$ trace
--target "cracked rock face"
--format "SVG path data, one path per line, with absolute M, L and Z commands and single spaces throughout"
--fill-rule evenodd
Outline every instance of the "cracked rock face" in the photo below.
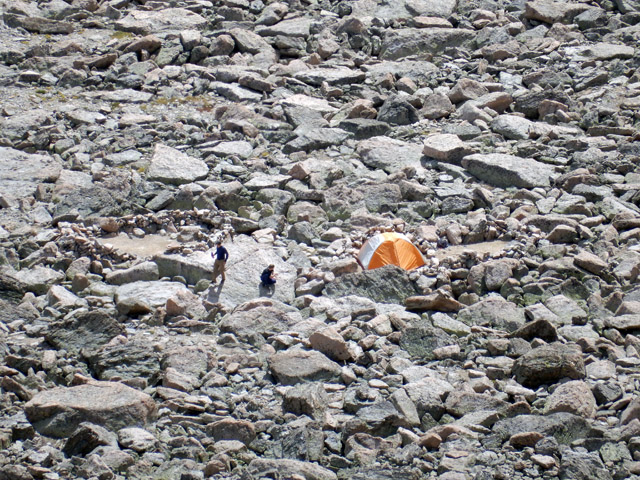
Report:
M 117 0 L 0 1 L 0 472 L 0 478 L 199 479 L 303 478 L 308 480 L 421 479 L 640 479 L 640 129 L 640 5 L 637 1 L 325 0 L 179 0 L 168 2 Z M 403 232 L 422 253 L 426 264 L 409 272 L 393 265 L 365 272 L 356 258 L 366 239 L 380 232 Z M 228 252 L 223 275 L 215 253 L 219 240 Z M 275 283 L 262 284 L 261 273 L 274 264 Z

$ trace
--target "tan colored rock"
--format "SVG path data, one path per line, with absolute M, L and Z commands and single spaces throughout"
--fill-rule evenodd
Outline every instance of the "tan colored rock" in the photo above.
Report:
M 294 385 L 301 382 L 325 380 L 329 381 L 337 379 L 341 372 L 340 366 L 336 363 L 332 361 L 319 351 L 310 351 L 290 349 L 275 354 L 270 357 L 269 362 L 270 371 L 279 382 L 284 385 Z
M 610 328 L 614 328 L 623 331 L 640 329 L 640 314 L 624 314 L 613 317 L 609 317 L 604 320 L 605 327 Z
M 409 310 L 432 310 L 444 312 L 457 312 L 466 306 L 464 305 L 453 298 L 440 291 L 437 291 L 431 294 L 422 296 L 414 296 L 408 297 L 405 301 L 405 307 Z
M 428 433 L 422 436 L 421 436 L 418 442 L 419 446 L 428 448 L 429 449 L 435 449 L 439 448 L 439 447 L 442 442 L 442 438 L 438 435 L 434 433 Z
M 571 381 L 558 386 L 546 402 L 544 412 L 546 414 L 561 412 L 566 412 L 581 416 L 588 418 L 594 418 L 596 411 L 596 401 L 588 385 L 582 381 Z
M 517 433 L 511 436 L 508 442 L 513 446 L 517 448 L 528 447 L 532 447 L 540 440 L 545 436 L 540 433 L 534 431 L 528 432 Z
M 557 466 L 557 462 L 555 458 L 551 456 L 547 455 L 531 455 L 531 461 L 540 466 L 546 470 Z
M 471 148 L 456 135 L 450 134 L 438 134 L 427 137 L 424 141 L 423 154 L 429 157 L 442 161 L 454 163 L 459 163 L 462 157 L 471 153 Z
M 607 268 L 608 264 L 597 256 L 591 253 L 584 250 L 581 250 L 574 258 L 574 265 L 596 275 L 598 275 L 604 271 Z
M 250 422 L 245 420 L 239 420 L 232 418 L 224 418 L 206 426 L 206 433 L 217 442 L 223 440 L 238 440 L 246 445 L 252 442 L 256 437 L 256 433 L 254 425 Z
M 468 78 L 461 78 L 451 90 L 448 95 L 451 102 L 455 103 L 478 98 L 489 93 L 489 90 L 479 82 Z
M 325 329 L 314 333 L 308 338 L 313 349 L 323 353 L 333 360 L 340 361 L 352 359 L 352 355 L 344 338 L 332 326 Z

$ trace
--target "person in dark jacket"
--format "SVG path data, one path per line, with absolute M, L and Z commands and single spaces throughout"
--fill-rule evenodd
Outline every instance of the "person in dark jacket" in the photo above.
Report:
M 223 247 L 221 241 L 216 241 L 216 251 L 211 253 L 215 257 L 212 281 L 215 285 L 218 276 L 222 276 L 221 283 L 224 283 L 226 279 L 225 272 L 226 262 L 229 256 L 228 252 L 225 247 Z
M 260 277 L 262 286 L 266 287 L 275 284 L 276 282 L 274 270 L 275 266 L 272 264 L 267 267 L 262 273 Z

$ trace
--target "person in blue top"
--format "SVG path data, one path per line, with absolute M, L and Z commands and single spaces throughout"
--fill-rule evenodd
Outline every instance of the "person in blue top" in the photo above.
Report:
M 221 283 L 224 283 L 226 278 L 225 273 L 226 262 L 229 256 L 228 252 L 226 248 L 222 246 L 222 241 L 216 241 L 216 252 L 212 252 L 212 256 L 215 256 L 214 266 L 212 279 L 212 283 L 215 284 L 218 276 L 222 276 Z
M 262 286 L 265 287 L 273 285 L 276 283 L 275 275 L 274 270 L 275 266 L 272 264 L 267 267 L 262 273 L 260 277 Z

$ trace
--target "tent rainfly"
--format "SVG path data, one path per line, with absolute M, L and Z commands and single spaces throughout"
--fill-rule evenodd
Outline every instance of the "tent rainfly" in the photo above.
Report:
M 377 234 L 368 240 L 361 248 L 358 257 L 359 260 L 364 269 L 369 270 L 381 267 L 390 264 L 396 265 L 406 270 L 411 270 L 426 264 L 419 250 L 405 235 L 394 232 L 386 232 Z

